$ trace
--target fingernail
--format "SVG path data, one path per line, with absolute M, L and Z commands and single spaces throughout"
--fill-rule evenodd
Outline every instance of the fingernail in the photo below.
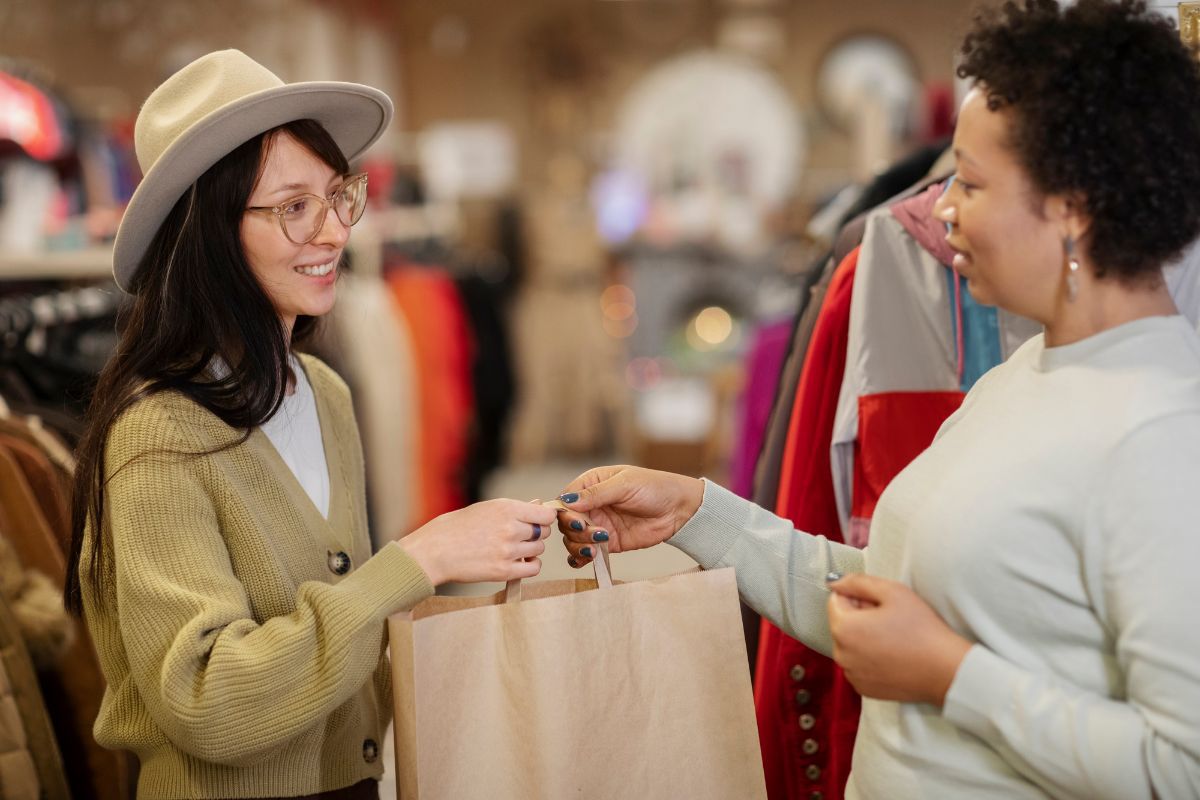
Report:
M 580 549 L 580 555 L 585 558 L 591 558 L 593 554 L 592 549 L 586 546 Z
M 579 494 L 573 492 L 571 493 L 565 493 L 560 495 L 558 499 L 564 503 L 568 504 L 577 502 L 579 498 Z
M 567 562 L 569 566 L 575 568 L 579 566 L 574 556 L 568 556 Z
M 595 542 L 607 542 L 610 538 L 608 532 L 602 530 L 594 532 L 592 539 Z
M 843 577 L 842 573 L 835 571 L 830 571 L 825 577 L 825 582 L 830 583 L 835 582 L 839 580 Z
M 572 520 L 569 527 L 575 531 L 583 531 L 585 526 L 581 521 L 577 520 Z

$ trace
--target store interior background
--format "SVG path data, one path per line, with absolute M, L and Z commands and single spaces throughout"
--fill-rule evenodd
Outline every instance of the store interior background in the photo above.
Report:
M 753 455 L 738 452 L 738 430 L 757 410 L 745 404 L 746 357 L 758 327 L 794 315 L 808 278 L 829 244 L 839 190 L 863 183 L 911 150 L 946 135 L 954 102 L 953 53 L 973 5 L 959 0 L 603 0 L 287 1 L 9 0 L 0 5 L 0 69 L 53 96 L 70 132 L 62 154 L 33 157 L 11 145 L 0 152 L 0 174 L 40 169 L 47 183 L 38 191 L 3 192 L 0 201 L 0 297 L 25 297 L 91 285 L 107 289 L 111 241 L 129 186 L 98 185 L 65 151 L 100 133 L 132 165 L 131 128 L 141 100 L 167 75 L 205 51 L 239 47 L 287 81 L 343 79 L 380 87 L 397 103 L 393 128 L 365 159 L 372 176 L 372 205 L 352 237 L 351 270 L 386 271 L 384 252 L 432 262 L 452 274 L 471 273 L 494 285 L 510 358 L 511 402 L 499 411 L 499 446 L 471 496 L 548 497 L 587 465 L 634 463 L 726 480 Z M 641 577 L 688 567 L 686 557 L 664 548 L 618 559 L 618 576 Z M 546 578 L 570 573 L 557 541 L 546 559 Z M 368 458 L 404 443 L 366 441 Z M 9 130 L 32 124 L 10 108 Z M 425 439 L 461 432 L 424 430 Z
M 330 335 L 319 350 L 353 385 L 366 454 L 373 535 L 378 545 L 465 501 L 495 497 L 550 498 L 590 465 L 629 463 L 709 477 L 748 495 L 756 450 L 746 431 L 762 430 L 779 369 L 762 369 L 753 360 L 766 330 L 786 331 L 831 245 L 842 212 L 873 177 L 918 149 L 945 145 L 962 85 L 954 79 L 954 55 L 977 4 L 974 0 L 44 0 L 0 0 L 0 408 L 0 417 L 30 374 L 44 378 L 40 408 L 77 419 L 87 398 L 86 372 L 99 370 L 114 343 L 112 316 L 123 298 L 111 280 L 111 241 L 138 176 L 131 135 L 139 104 L 166 76 L 207 51 L 237 47 L 287 81 L 342 80 L 378 86 L 396 102 L 395 122 L 358 166 L 371 174 L 371 206 L 354 231 Z M 631 580 L 689 569 L 693 562 L 670 547 L 613 557 L 614 577 Z M 438 314 L 465 299 L 411 288 L 473 287 L 473 303 L 494 325 L 447 327 Z M 407 299 L 362 325 L 363 287 L 410 279 Z M 576 576 L 558 536 L 549 542 L 541 579 Z M 496 592 L 497 585 L 444 586 L 451 593 Z M 1182 25 L 1192 41 L 1200 34 L 1200 7 Z M 1174 16 L 1177 3 L 1155 0 L 1150 4 Z M 384 342 L 410 348 L 402 360 Z

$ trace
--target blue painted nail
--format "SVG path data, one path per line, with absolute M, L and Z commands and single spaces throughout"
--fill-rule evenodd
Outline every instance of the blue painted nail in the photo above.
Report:
M 575 557 L 570 555 L 567 560 L 568 565 L 576 569 L 579 565 Z
M 577 502 L 579 498 L 579 494 L 573 492 L 571 493 L 565 493 L 560 495 L 558 499 L 564 503 L 568 504 Z
M 580 551 L 580 555 L 585 558 L 591 558 L 593 554 L 590 547 L 584 546 Z
M 843 577 L 842 573 L 835 571 L 830 571 L 825 577 L 826 582 L 829 583 L 835 582 L 839 580 Z
M 601 530 L 595 532 L 592 537 L 593 542 L 607 542 L 610 538 L 608 532 Z
M 570 524 L 570 528 L 575 531 L 583 531 L 585 526 L 581 521 L 577 520 L 572 520 Z

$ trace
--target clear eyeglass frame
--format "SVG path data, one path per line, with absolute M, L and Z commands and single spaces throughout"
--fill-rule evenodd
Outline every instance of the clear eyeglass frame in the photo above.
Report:
M 348 228 L 359 222 L 365 209 L 367 196 L 367 173 L 359 173 L 349 177 L 326 198 L 307 193 L 295 196 L 275 206 L 247 206 L 246 211 L 274 214 L 284 235 L 292 243 L 302 245 L 312 241 L 323 227 L 331 206 L 340 222 Z M 320 210 L 309 222 L 303 222 L 309 211 L 297 207 L 302 201 L 313 201 Z M 298 225 L 302 229 L 310 225 L 310 230 L 299 236 L 288 228 L 289 219 L 294 227 Z

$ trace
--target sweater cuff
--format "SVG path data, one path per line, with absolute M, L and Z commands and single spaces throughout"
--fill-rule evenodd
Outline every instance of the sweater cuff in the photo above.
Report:
M 428 577 L 418 564 L 397 541 L 391 541 L 337 585 L 340 590 L 348 590 L 363 598 L 367 606 L 376 610 L 374 615 L 380 621 L 397 612 L 411 608 L 434 593 L 434 588 Z
M 987 741 L 994 741 L 999 734 L 997 723 L 1009 714 L 1011 694 L 1007 689 L 1013 682 L 1013 666 L 983 646 L 975 643 L 967 653 L 959 667 L 944 700 L 942 716 L 958 727 Z
M 750 511 L 747 506 L 753 507 L 750 503 L 706 478 L 702 478 L 704 489 L 701 505 L 696 512 L 667 542 L 689 556 L 705 569 L 712 569 L 718 567 L 737 541 L 747 522 Z

